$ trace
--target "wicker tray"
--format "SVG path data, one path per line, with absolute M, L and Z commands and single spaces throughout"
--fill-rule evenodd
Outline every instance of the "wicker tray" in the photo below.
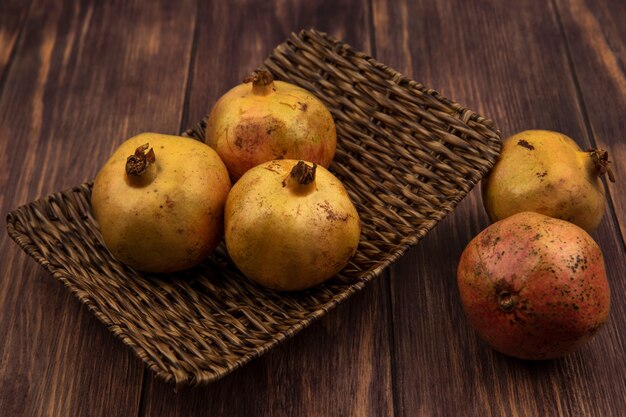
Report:
M 501 143 L 493 123 L 325 34 L 312 30 L 293 34 L 268 57 L 264 64 L 278 79 L 287 80 L 313 92 L 328 106 L 336 122 L 339 140 L 336 158 L 330 168 L 344 183 L 360 214 L 363 226 L 360 246 L 351 263 L 338 276 L 311 290 L 288 294 L 272 292 L 254 284 L 241 275 L 231 263 L 222 244 L 202 265 L 189 271 L 168 276 L 147 275 L 135 272 L 116 261 L 104 247 L 95 221 L 90 211 L 91 182 L 66 190 L 13 210 L 7 217 L 7 231 L 21 248 L 59 280 L 158 376 L 167 382 L 178 385 L 200 385 L 219 379 L 297 333 L 364 286 L 421 239 L 430 230 L 461 200 L 493 165 L 498 156 Z M 199 139 L 203 137 L 204 121 L 183 134 Z

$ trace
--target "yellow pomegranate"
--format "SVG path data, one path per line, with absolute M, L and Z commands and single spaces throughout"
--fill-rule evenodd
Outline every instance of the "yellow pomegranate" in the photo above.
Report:
M 286 291 L 304 289 L 317 285 L 335 275 L 345 267 L 357 249 L 361 231 L 358 213 L 341 182 L 325 168 L 294 160 L 275 160 L 254 167 L 241 177 L 228 195 L 225 211 L 225 241 L 228 252 L 235 265 L 249 278 L 269 288 Z
M 217 151 L 227 167 L 232 180 L 235 181 L 249 169 L 261 163 L 276 159 L 302 159 L 327 167 L 332 163 L 336 148 L 336 129 L 331 114 L 321 101 L 309 92 L 297 86 L 281 81 L 274 81 L 272 76 L 267 70 L 257 70 L 241 84 L 230 90 L 218 100 L 208 117 L 205 142 Z
M 574 140 L 558 132 L 542 130 L 528 130 L 516 134 L 504 140 L 500 158 L 491 171 L 483 180 L 482 187 L 484 207 L 492 221 L 500 220 L 519 212 L 530 211 L 571 222 L 589 232 L 594 230 L 601 221 L 605 207 L 605 195 L 604 188 L 599 176 L 608 173 L 610 180 L 614 180 L 609 165 L 607 152 L 600 150 L 582 151 Z
M 104 242 L 113 256 L 135 269 L 148 272 L 172 272 L 187 269 L 199 263 L 213 251 L 223 236 L 223 209 L 230 186 L 228 172 L 216 152 L 204 143 L 192 139 L 154 133 L 142 133 L 122 143 L 101 169 L 94 181 L 91 199 L 93 213 L 99 224 Z

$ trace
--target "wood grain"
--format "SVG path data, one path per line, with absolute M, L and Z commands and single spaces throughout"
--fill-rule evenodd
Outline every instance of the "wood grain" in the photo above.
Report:
M 487 223 L 477 189 L 472 194 L 414 250 L 391 268 L 393 325 L 398 416 L 420 415 L 439 416 L 457 415 L 476 416 L 483 415 L 617 416 L 623 411 L 624 385 L 611 383 L 614 368 L 624 370 L 620 325 L 624 316 L 624 303 L 618 298 L 613 304 L 612 318 L 596 338 L 577 353 L 561 360 L 535 363 L 515 360 L 496 353 L 480 340 L 469 327 L 462 310 L 456 287 L 456 264 L 464 247 Z M 464 1 L 436 2 L 377 2 L 374 7 L 377 53 L 380 60 L 407 72 L 416 79 L 493 118 L 505 136 L 524 129 L 541 128 L 561 131 L 577 139 L 583 148 L 590 145 L 565 44 L 555 9 L 545 2 L 490 3 L 482 8 Z M 595 235 L 607 257 L 608 272 L 614 293 L 623 294 L 624 256 L 618 233 L 608 217 Z
M 174 394 L 170 388 L 149 377 L 145 399 L 145 416 L 193 416 L 197 415 L 268 416 L 392 416 L 387 324 L 388 319 L 386 279 L 380 279 L 290 341 L 220 381 L 205 388 Z M 213 7 L 202 3 L 199 15 L 206 18 L 198 23 L 197 44 L 188 111 L 190 121 L 199 120 L 208 112 L 215 101 L 261 63 L 274 46 L 284 41 L 290 32 L 313 27 L 339 37 L 360 50 L 369 51 L 369 18 L 367 6 L 361 1 L 344 0 L 331 3 L 305 1 L 270 4 L 241 0 L 234 4 L 214 1 Z
M 613 208 L 607 209 L 607 215 L 616 215 L 621 230 L 622 240 L 626 240 L 626 184 L 623 177 L 626 172 L 626 142 L 624 138 L 626 130 L 626 120 L 623 115 L 626 114 L 626 28 L 623 23 L 626 19 L 626 8 L 622 1 L 608 1 L 560 0 L 556 3 L 567 44 L 575 78 L 582 102 L 581 110 L 588 121 L 588 134 L 593 145 L 610 150 L 613 169 L 617 176 L 617 180 L 614 184 L 606 180 Z
M 461 202 L 455 211 L 384 275 L 295 338 L 210 386 L 177 392 L 160 382 L 73 297 L 2 233 L 0 242 L 0 416 L 192 416 L 196 415 L 279 416 L 621 416 L 626 406 L 624 321 L 626 201 L 623 177 L 626 167 L 624 134 L 626 10 L 620 0 L 567 0 L 512 2 L 461 0 L 442 2 L 419 0 L 253 1 L 142 1 L 114 2 L 55 0 L 0 1 L 0 206 L 3 216 L 14 207 L 91 179 L 115 147 L 125 138 L 146 130 L 175 134 L 205 115 L 218 97 L 237 83 L 292 31 L 314 27 L 329 33 L 495 121 L 505 136 L 530 127 L 559 130 L 575 138 L 583 148 L 597 144 L 610 151 L 619 182 L 608 185 L 610 202 L 600 228 L 592 235 L 604 251 L 614 301 L 609 322 L 587 346 L 560 361 L 522 362 L 494 352 L 468 327 L 456 289 L 456 263 L 467 242 L 488 224 L 477 189 Z
M 30 1 L 12 0 L 8 0 L 0 3 L 0 92 L 2 91 L 2 87 L 6 78 L 6 71 L 13 55 L 29 11 Z
M 154 2 L 148 7 L 138 1 L 115 4 L 110 2 L 34 1 L 13 58 L 0 100 L 0 205 L 3 214 L 19 205 L 92 178 L 114 148 L 127 137 L 147 129 L 173 133 L 179 129 L 194 26 L 186 24 L 195 11 L 195 2 Z M 0 253 L 4 254 L 0 267 L 0 353 L 0 414 L 10 416 L 66 416 L 70 415 L 119 416 L 138 415 L 143 369 L 142 364 L 57 282 L 30 259 L 4 233 L 0 238 Z

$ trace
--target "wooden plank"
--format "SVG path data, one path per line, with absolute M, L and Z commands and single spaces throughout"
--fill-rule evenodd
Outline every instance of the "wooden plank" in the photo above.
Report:
M 626 60 L 626 28 L 623 23 L 626 19 L 626 8 L 623 1 L 615 0 L 592 1 L 576 0 L 558 0 L 556 4 L 566 39 L 577 83 L 584 105 L 583 109 L 590 128 L 589 134 L 595 146 L 609 150 L 612 163 L 617 179 L 615 183 L 607 183 L 613 210 L 609 207 L 605 215 L 615 215 L 619 222 L 622 238 L 626 241 L 626 182 L 623 177 L 626 172 L 626 148 L 624 137 L 626 130 L 626 121 L 623 115 L 626 114 L 626 74 L 624 68 Z
M 0 101 L 0 205 L 3 214 L 20 205 L 92 178 L 114 148 L 127 137 L 145 130 L 173 133 L 179 130 L 194 28 L 187 18 L 195 13 L 195 1 L 182 1 L 173 6 L 168 1 L 152 2 L 149 7 L 138 1 L 117 3 L 36 0 L 28 17 L 22 38 L 15 53 Z M 4 254 L 0 268 L 0 414 L 9 416 L 66 416 L 70 415 L 115 416 L 137 415 L 144 367 L 140 361 L 56 281 L 15 245 L 4 232 L 0 237 L 0 253 Z
M 534 363 L 516 360 L 494 352 L 470 329 L 461 307 L 456 284 L 456 269 L 461 252 L 470 239 L 488 224 L 482 205 L 479 190 L 475 189 L 418 247 L 411 251 L 391 269 L 395 383 L 397 416 L 423 415 L 436 416 L 460 415 L 477 416 L 518 415 L 522 416 L 551 415 L 617 416 L 623 413 L 624 396 L 623 372 L 624 366 L 624 342 L 620 335 L 625 316 L 624 303 L 618 296 L 624 292 L 624 252 L 619 235 L 610 219 L 606 219 L 594 236 L 605 253 L 609 278 L 614 294 L 611 319 L 593 340 L 578 352 L 560 360 Z M 580 111 L 575 85 L 555 10 L 547 2 L 471 2 L 463 1 L 433 2 L 419 1 L 374 1 L 374 22 L 378 59 L 409 74 L 413 78 L 495 120 L 505 136 L 524 129 L 539 128 L 561 131 L 575 138 L 584 147 L 590 145 L 584 118 Z
M 30 1 L 10 0 L 0 2 L 0 93 L 6 76 L 5 72 L 8 67 L 26 19 L 30 5 Z
M 197 415 L 268 416 L 386 416 L 392 413 L 387 324 L 387 282 L 384 278 L 376 281 L 296 337 L 223 379 L 207 387 L 173 393 L 170 387 L 151 379 L 146 389 L 145 416 L 193 416 Z M 331 34 L 362 50 L 369 51 L 369 16 L 366 1 L 339 0 L 331 3 L 305 1 L 273 3 L 239 1 L 234 4 L 223 2 L 202 3 L 191 92 L 189 103 L 189 121 L 195 121 L 204 116 L 219 96 L 238 83 L 266 57 L 276 45 L 284 41 L 290 32 L 313 27 Z

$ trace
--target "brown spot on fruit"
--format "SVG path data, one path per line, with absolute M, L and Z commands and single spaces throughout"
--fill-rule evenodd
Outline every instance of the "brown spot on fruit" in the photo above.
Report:
M 266 132 L 260 124 L 253 120 L 248 122 L 244 122 L 237 125 L 235 129 L 235 138 L 234 145 L 243 150 L 249 152 L 254 151 L 263 142 L 263 138 L 266 137 Z
M 533 145 L 528 142 L 528 141 L 522 139 L 517 142 L 518 145 L 523 147 L 529 150 L 533 150 L 535 149 Z
M 254 154 L 264 147 L 271 143 L 271 138 L 284 128 L 284 123 L 277 119 L 269 115 L 260 120 L 252 118 L 250 119 L 244 119 L 234 127 L 234 139 L 232 143 L 236 147 L 238 151 L 250 154 Z
M 266 166 L 265 169 L 272 172 L 279 174 L 280 174 L 280 172 L 276 170 L 274 166 L 270 165 L 268 166 Z M 284 182 L 283 184 L 283 188 L 285 186 Z
M 319 207 L 323 209 L 326 214 L 326 218 L 327 220 L 336 221 L 347 221 L 350 216 L 347 214 L 341 215 L 335 211 L 327 200 L 326 200 L 322 203 L 318 204 Z
M 293 105 L 286 102 L 279 102 L 279 104 L 284 105 L 292 109 L 293 110 L 297 109 L 296 108 L 296 104 L 293 104 Z
M 306 112 L 308 108 L 308 105 L 305 103 L 299 102 L 299 108 L 302 112 Z

